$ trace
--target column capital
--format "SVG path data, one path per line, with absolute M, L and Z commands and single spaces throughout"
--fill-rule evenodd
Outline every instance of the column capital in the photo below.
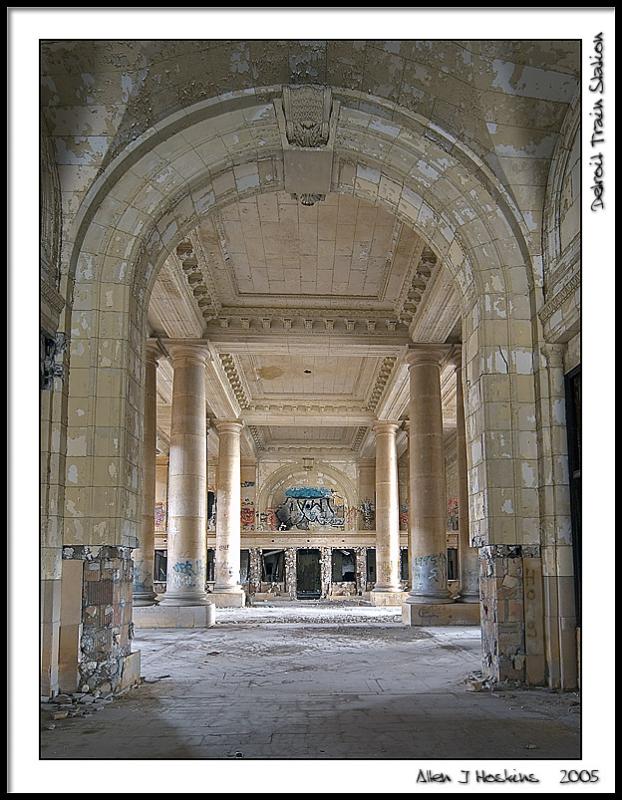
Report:
M 541 352 L 545 357 L 547 362 L 547 366 L 555 368 L 563 368 L 564 364 L 564 355 L 565 345 L 558 343 L 543 343 L 540 348 Z
M 244 422 L 238 419 L 236 420 L 215 420 L 213 424 L 218 433 L 237 433 L 239 434 L 244 426 Z
M 205 365 L 207 361 L 211 359 L 211 355 L 208 346 L 204 343 L 199 343 L 181 340 L 177 342 L 167 342 L 166 348 L 173 360 L 173 365 L 181 363 L 187 362 Z
M 454 346 L 450 352 L 448 359 L 448 363 L 453 366 L 455 370 L 459 370 L 462 368 L 463 358 L 462 348 L 462 344 Z
M 435 365 L 440 367 L 443 361 L 445 361 L 451 351 L 451 345 L 437 344 L 415 344 L 410 345 L 406 357 L 406 361 L 410 369 L 416 366 L 425 365 Z
M 145 357 L 147 362 L 157 365 L 160 359 L 164 357 L 164 352 L 158 340 L 154 338 L 147 338 L 145 346 Z
M 391 433 L 395 435 L 400 426 L 400 423 L 395 421 L 377 420 L 372 424 L 372 430 L 376 433 Z

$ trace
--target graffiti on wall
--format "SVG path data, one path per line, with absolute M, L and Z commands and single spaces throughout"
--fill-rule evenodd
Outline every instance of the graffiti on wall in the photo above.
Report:
M 155 527 L 157 530 L 161 530 L 165 529 L 166 521 L 166 510 L 164 502 L 158 502 L 155 504 L 154 519 Z
M 322 487 L 293 487 L 285 490 L 285 499 L 275 510 L 278 530 L 289 530 L 293 528 L 305 530 L 318 526 L 343 527 L 345 523 L 345 505 L 343 499 L 331 489 Z
M 375 523 L 375 502 L 369 498 L 365 498 L 361 503 L 359 510 L 362 518 L 362 528 L 366 530 L 373 530 Z
M 447 523 L 447 531 L 458 531 L 459 527 L 459 504 L 457 498 L 448 498 Z
M 408 503 L 402 503 L 399 508 L 399 523 L 400 529 L 408 529 L 409 519 Z

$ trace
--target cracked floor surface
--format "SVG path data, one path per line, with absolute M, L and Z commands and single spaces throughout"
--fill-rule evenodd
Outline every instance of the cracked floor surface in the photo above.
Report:
M 466 691 L 465 676 L 480 669 L 480 634 L 477 628 L 413 628 L 402 626 L 398 609 L 299 603 L 260 608 L 218 610 L 216 627 L 205 630 L 139 629 L 134 648 L 142 651 L 142 674 L 146 682 L 91 716 L 70 718 L 41 733 L 41 758 L 112 758 L 117 759 L 204 758 L 578 758 L 580 749 L 578 697 L 540 690 Z

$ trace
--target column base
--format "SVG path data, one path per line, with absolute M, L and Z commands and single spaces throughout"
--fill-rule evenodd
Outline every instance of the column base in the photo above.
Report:
M 155 606 L 135 608 L 133 612 L 133 620 L 135 628 L 209 628 L 215 624 L 215 606 L 212 602 L 204 605 L 190 606 Z
M 159 602 L 155 593 L 156 592 L 138 592 L 133 594 L 132 601 L 133 607 L 143 607 L 155 605 Z
M 246 603 L 246 595 L 244 591 L 240 589 L 230 590 L 216 589 L 208 595 L 210 602 L 214 603 L 217 608 L 238 608 L 245 607 Z
M 411 603 L 407 602 L 402 605 L 402 623 L 411 626 L 424 626 L 428 627 L 439 626 L 464 626 L 480 624 L 480 611 L 479 604 L 441 603 Z
M 455 602 L 465 604 L 479 604 L 480 600 L 479 594 L 467 594 L 461 595 L 461 594 L 456 597 Z
M 176 607 L 191 607 L 206 606 L 214 602 L 208 598 L 207 593 L 192 595 L 186 595 L 170 593 L 168 591 L 158 598 L 159 606 Z
M 408 593 L 398 589 L 393 590 L 379 589 L 374 589 L 369 594 L 369 600 L 372 606 L 401 606 L 405 601 Z

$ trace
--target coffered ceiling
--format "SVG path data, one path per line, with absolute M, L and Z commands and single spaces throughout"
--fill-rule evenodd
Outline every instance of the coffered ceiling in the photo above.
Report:
M 149 312 L 151 334 L 162 341 L 164 350 L 169 339 L 192 339 L 208 342 L 213 354 L 207 368 L 208 414 L 241 416 L 247 422 L 246 445 L 254 451 L 319 449 L 357 455 L 373 420 L 385 413 L 404 414 L 406 392 L 397 390 L 407 377 L 403 360 L 416 320 L 425 318 L 425 331 L 434 339 L 434 314 L 431 319 L 424 299 L 430 294 L 444 298 L 440 310 L 442 337 L 455 333 L 457 303 L 435 257 L 416 234 L 383 208 L 346 195 L 328 194 L 324 201 L 306 207 L 285 192 L 272 192 L 234 203 L 207 217 L 164 263 L 153 288 Z M 170 424 L 171 363 L 159 373 L 159 417 L 163 439 Z
M 329 194 L 323 202 L 306 207 L 284 192 L 276 192 L 235 203 L 203 222 L 197 231 L 197 237 L 223 305 L 279 305 L 290 306 L 310 303 L 316 307 L 325 307 L 327 298 L 332 304 L 356 302 L 357 307 L 382 309 L 393 312 L 415 256 L 420 253 L 420 239 L 383 209 L 346 195 Z

